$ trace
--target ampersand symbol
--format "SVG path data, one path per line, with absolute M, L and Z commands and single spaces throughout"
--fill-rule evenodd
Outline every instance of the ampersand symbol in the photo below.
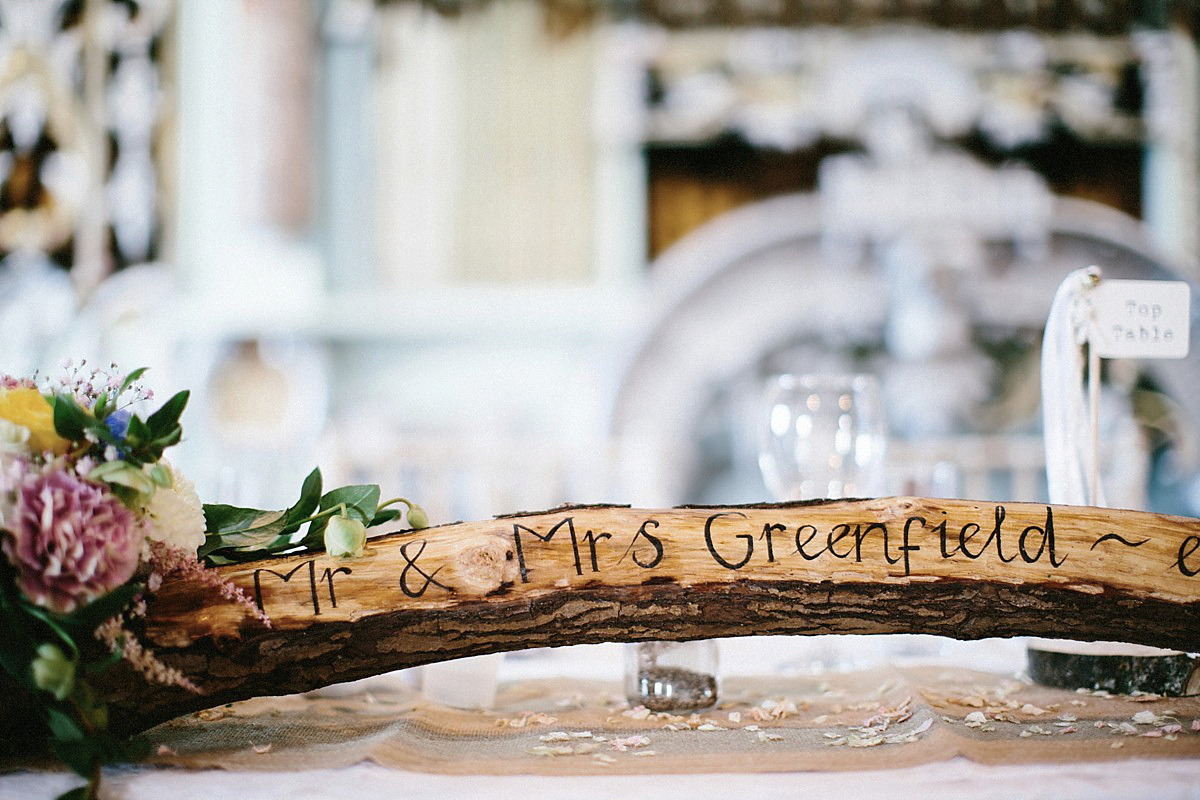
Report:
M 407 563 L 401 572 L 400 579 L 400 588 L 405 595 L 412 598 L 419 598 L 426 592 L 431 584 L 452 592 L 449 587 L 435 580 L 435 576 L 445 565 L 439 567 L 431 573 L 427 573 L 420 567 L 416 563 L 427 546 L 426 539 L 419 542 L 407 542 L 400 549 L 401 555 Z M 414 571 L 425 581 L 418 590 L 413 590 L 408 583 L 410 570 Z M 408 549 L 415 544 L 419 544 L 419 548 L 415 554 L 409 557 Z

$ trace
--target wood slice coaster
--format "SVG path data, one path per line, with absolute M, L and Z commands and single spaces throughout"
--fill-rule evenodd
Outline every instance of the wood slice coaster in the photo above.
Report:
M 1081 642 L 1062 640 L 1033 639 L 1028 646 L 1028 672 L 1031 679 L 1043 685 L 1060 688 L 1102 690 L 1120 694 L 1148 693 L 1169 696 L 1186 696 L 1200 694 L 1200 659 L 1181 652 L 1138 645 L 1109 642 Z

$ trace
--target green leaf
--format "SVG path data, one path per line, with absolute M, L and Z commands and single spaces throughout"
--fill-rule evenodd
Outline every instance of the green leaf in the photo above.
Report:
M 178 421 L 188 401 L 189 393 L 186 389 L 175 394 L 161 407 L 147 418 L 146 422 L 155 439 L 160 439 L 178 426 Z
M 125 461 L 117 460 L 103 463 L 92 469 L 88 474 L 88 479 L 103 481 L 112 485 L 118 485 L 127 487 L 135 492 L 149 497 L 153 495 L 155 488 L 153 480 L 139 467 Z
M 378 526 L 397 519 L 403 515 L 403 510 L 395 507 L 389 507 L 377 511 L 372 520 L 368 525 L 368 527 Z
M 171 474 L 168 468 L 162 464 L 156 464 L 150 470 L 149 475 L 152 481 L 160 488 L 168 488 L 172 486 L 173 482 Z
M 273 513 L 280 514 L 284 512 L 269 512 L 259 509 L 233 506 L 222 504 L 203 504 L 205 519 L 206 530 L 209 536 L 235 530 L 239 530 L 253 527 L 256 520 Z
M 24 648 L 19 647 L 19 642 L 7 638 L 0 646 L 0 665 L 9 676 L 18 681 L 27 688 L 37 688 L 33 685 L 32 676 L 29 667 L 34 657 L 33 651 L 26 652 Z
M 229 526 L 225 532 L 210 532 L 206 534 L 206 543 L 198 550 L 201 556 L 220 550 L 228 548 L 258 549 L 266 551 L 266 547 L 282 537 L 286 538 L 284 532 L 287 522 L 284 511 L 263 512 L 255 510 L 255 516 L 247 520 L 242 527 Z
M 151 430 L 145 422 L 141 418 L 136 415 L 131 415 L 128 424 L 125 437 L 125 443 L 131 448 L 135 448 L 153 439 Z
M 74 441 L 84 440 L 85 431 L 91 431 L 99 441 L 109 444 L 116 444 L 116 440 L 103 422 L 97 419 L 77 403 L 73 397 L 65 393 L 58 393 L 53 400 L 53 418 L 56 432 L 64 438 Z
M 148 367 L 141 367 L 127 374 L 113 398 L 118 397 L 122 394 L 147 371 Z
M 58 639 L 60 643 L 66 645 L 69 649 L 73 658 L 78 658 L 78 646 L 72 633 L 64 628 L 62 623 L 63 617 L 37 606 L 26 600 L 22 599 L 20 603 L 21 609 L 25 615 L 36 620 L 46 627 Z M 44 637 L 37 637 L 40 642 Z
M 109 484 L 110 491 L 115 495 L 120 502 L 128 508 L 136 508 L 144 506 L 148 500 L 143 495 L 127 487 L 120 485 Z
M 244 532 L 225 534 L 221 536 L 219 549 L 232 549 L 242 552 L 259 552 L 263 554 L 269 554 L 289 545 L 292 535 L 285 533 L 286 520 L 282 516 L 273 521 Z
M 97 397 L 92 409 L 92 413 L 98 420 L 102 421 L 110 414 L 113 409 L 109 407 L 109 398 L 108 393 L 102 391 Z
M 74 398 L 65 393 L 57 393 L 53 402 L 53 418 L 55 429 L 59 436 L 74 441 L 83 440 L 85 430 L 90 428 L 94 418 L 75 402 Z
M 182 429 L 178 424 L 163 434 L 156 435 L 154 439 L 150 442 L 150 446 L 148 451 L 151 456 L 151 460 L 156 460 L 161 458 L 163 452 L 166 448 L 179 443 L 182 439 Z
M 12 634 L 6 633 L 6 639 L 0 646 L 0 665 L 9 676 L 31 691 L 36 689 L 33 680 L 30 666 L 36 655 L 36 640 L 30 639 L 20 640 L 8 637 Z
M 356 519 L 366 525 L 370 523 L 374 517 L 380 498 L 380 487 L 374 484 L 369 485 L 351 485 L 337 488 L 323 495 L 320 502 L 320 510 L 335 508 L 344 504 L 347 516 Z
M 58 796 L 57 800 L 85 800 L 89 797 L 90 783 L 82 786 L 76 787 Z
M 36 649 L 43 639 L 18 597 L 10 578 L 11 568 L 4 558 L 0 558 L 0 665 L 12 678 L 31 690 L 35 690 L 29 665 L 36 656 Z
M 85 739 L 84 730 L 74 716 L 58 708 L 52 706 L 47 708 L 49 729 L 56 740 L 63 742 L 81 741 Z
M 316 512 L 320 504 L 322 485 L 322 476 L 319 468 L 314 468 L 308 475 L 303 482 L 299 498 L 296 503 L 285 512 L 285 517 L 288 522 L 284 532 L 289 534 L 298 530 L 305 520 Z
M 234 551 L 230 548 L 222 549 L 219 542 L 211 542 L 198 548 L 197 557 L 207 566 L 225 566 L 244 562 L 241 558 L 235 557 Z M 253 560 L 249 557 L 244 560 Z
M 54 755 L 79 775 L 87 777 L 91 775 L 94 767 L 98 760 L 93 743 L 86 739 L 77 741 L 64 741 L 56 738 L 51 740 L 51 748 Z

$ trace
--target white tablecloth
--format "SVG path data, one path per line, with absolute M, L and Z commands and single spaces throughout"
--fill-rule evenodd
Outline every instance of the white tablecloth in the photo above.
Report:
M 928 800 L 932 798 L 1086 800 L 1105 798 L 1145 798 L 1149 800 L 1200 800 L 1200 760 L 1175 761 L 1135 760 L 1091 765 L 987 767 L 960 759 L 908 769 L 852 773 L 714 774 L 710 775 L 549 777 L 541 776 L 449 776 L 412 773 L 362 764 L 350 768 L 286 773 L 163 770 L 125 767 L 106 772 L 104 797 L 114 800 L 212 800 L 217 797 L 244 800 L 303 800 L 323 798 L 352 798 L 356 800 L 530 800 L 538 797 L 559 800 L 610 800 L 623 797 L 644 800 L 719 798 L 730 800 L 817 800 Z M 0 800 L 37 800 L 54 797 L 81 782 L 72 775 L 23 773 L 0 777 Z

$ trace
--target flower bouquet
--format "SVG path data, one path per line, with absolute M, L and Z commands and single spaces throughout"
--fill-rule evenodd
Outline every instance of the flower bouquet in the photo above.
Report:
M 46 737 L 52 754 L 88 781 L 63 798 L 95 798 L 102 764 L 137 760 L 146 753 L 145 741 L 124 739 L 109 731 L 107 706 L 88 680 L 123 660 L 149 680 L 201 693 L 204 686 L 158 660 L 135 636 L 136 621 L 146 613 L 146 599 L 166 581 L 193 580 L 243 607 L 265 626 L 271 622 L 244 593 L 205 566 L 249 560 L 283 552 L 324 549 L 331 555 L 361 555 L 369 527 L 400 518 L 397 504 L 406 504 L 409 527 L 425 527 L 425 512 L 402 497 L 381 503 L 378 485 L 346 486 L 322 493 L 320 470 L 309 473 L 296 504 L 281 512 L 201 503 L 193 485 L 162 455 L 182 438 L 180 419 L 189 395 L 181 390 L 146 417 L 134 411 L 152 403 L 154 394 L 141 383 L 141 368 L 123 377 L 67 362 L 67 374 L 56 383 L 0 376 L 0 625 L 0 664 L 37 718 L 29 723 Z

